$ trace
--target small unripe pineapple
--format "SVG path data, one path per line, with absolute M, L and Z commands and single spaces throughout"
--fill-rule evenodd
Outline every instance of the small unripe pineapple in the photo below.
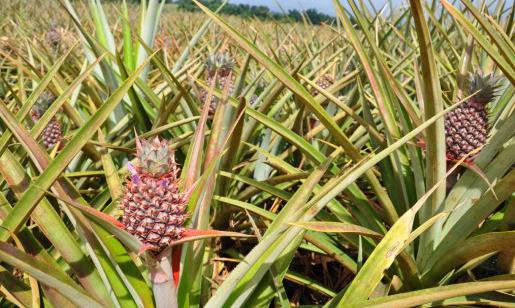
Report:
M 325 74 L 318 79 L 316 83 L 320 88 L 324 89 L 324 90 L 328 88 L 332 85 L 334 84 L 334 80 L 330 75 L 326 74 Z M 313 88 L 310 95 L 315 96 L 319 94 L 319 92 L 317 89 Z
M 326 74 L 323 74 L 316 82 L 316 84 L 321 88 L 325 90 L 334 84 L 334 80 L 330 75 Z M 311 115 L 311 116 L 308 121 L 309 127 L 311 129 L 312 129 L 317 125 L 318 121 L 318 120 Z M 319 91 L 313 87 L 311 91 L 311 95 L 314 97 L 318 95 Z
M 57 49 L 61 43 L 62 39 L 62 34 L 60 30 L 56 25 L 52 25 L 49 31 L 47 31 L 46 35 L 46 39 L 48 43 L 52 48 Z
M 24 279 L 24 272 L 21 270 L 17 268 L 13 268 L 12 272 L 13 276 L 20 280 Z
M 41 136 L 43 143 L 47 149 L 49 149 L 62 140 L 62 128 L 60 123 L 56 117 L 54 116 L 45 128 Z M 36 102 L 31 111 L 31 117 L 35 123 L 40 119 L 56 98 L 51 92 L 45 91 L 41 95 Z
M 174 159 L 174 152 L 170 150 L 168 141 L 157 138 L 150 140 L 137 140 L 137 163 L 133 166 L 129 164 L 130 177 L 126 180 L 126 190 L 120 206 L 123 211 L 122 222 L 126 231 L 138 238 L 149 250 L 157 253 L 163 250 L 176 240 L 182 238 L 184 231 L 183 226 L 187 216 L 186 211 L 188 194 L 179 192 L 178 179 L 179 168 Z
M 249 104 L 253 107 L 257 107 L 256 105 L 258 101 L 259 96 L 255 94 L 254 94 L 250 97 L 249 102 Z
M 499 87 L 498 80 L 500 80 L 492 75 L 494 74 L 484 75 L 480 71 L 471 76 L 468 92 L 466 94 L 467 96 L 478 91 L 479 92 L 445 115 L 445 124 L 446 142 L 447 148 L 446 153 L 448 158 L 452 160 L 458 160 L 473 150 L 485 144 L 490 130 L 488 119 L 488 111 L 487 107 L 488 103 L 492 102 L 496 95 L 496 91 Z
M 234 61 L 228 53 L 216 53 L 208 56 L 205 65 L 207 74 L 206 79 L 209 86 L 222 91 L 227 87 L 229 95 L 233 93 L 234 89 L 233 81 L 231 73 L 234 67 L 235 63 Z M 209 115 L 213 116 L 216 110 L 218 103 L 218 99 L 213 95 L 209 107 Z M 203 103 L 208 98 L 209 91 L 205 89 L 202 89 L 200 98 Z

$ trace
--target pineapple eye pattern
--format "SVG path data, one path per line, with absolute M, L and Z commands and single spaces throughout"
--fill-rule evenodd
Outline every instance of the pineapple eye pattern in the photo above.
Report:
M 54 116 L 47 125 L 44 130 L 41 136 L 41 140 L 46 148 L 49 149 L 58 143 L 63 139 L 62 129 L 60 121 Z M 45 91 L 38 99 L 31 111 L 30 114 L 33 121 L 36 122 L 41 118 L 46 111 L 52 104 L 56 98 L 51 92 Z
M 150 140 L 137 140 L 137 162 L 134 166 L 129 164 L 130 177 L 126 180 L 126 191 L 120 205 L 123 211 L 122 222 L 126 231 L 132 234 L 152 251 L 159 252 L 169 246 L 171 242 L 182 238 L 184 231 L 183 226 L 187 216 L 186 209 L 188 199 L 187 194 L 179 192 L 178 177 L 179 168 L 174 159 L 174 152 L 169 149 L 168 141 L 157 138 Z
M 480 72 L 476 72 L 470 79 L 470 84 L 467 96 L 476 92 L 470 99 L 448 113 L 445 118 L 445 130 L 446 134 L 447 156 L 450 160 L 458 160 L 473 150 L 485 144 L 490 130 L 488 119 L 488 113 L 487 106 L 495 97 L 498 86 L 498 79 L 491 74 L 485 76 Z

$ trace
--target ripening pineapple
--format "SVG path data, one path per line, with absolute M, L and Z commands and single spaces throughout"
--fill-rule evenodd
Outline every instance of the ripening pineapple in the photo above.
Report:
M 127 181 L 125 195 L 120 203 L 123 211 L 122 222 L 126 230 L 140 240 L 149 250 L 157 253 L 169 246 L 171 242 L 179 239 L 183 236 L 184 230 L 183 225 L 187 216 L 186 210 L 188 194 L 179 192 L 178 179 L 179 168 L 174 159 L 174 152 L 169 149 L 169 144 L 167 140 L 161 140 L 157 137 L 152 140 L 137 140 L 137 164 L 133 166 L 129 164 L 130 177 Z
M 223 92 L 227 84 L 229 96 L 234 90 L 233 80 L 231 74 L 235 64 L 234 61 L 228 53 L 216 53 L 208 56 L 205 65 L 207 73 L 207 85 Z M 209 106 L 209 115 L 213 116 L 216 110 L 218 103 L 218 99 L 213 95 Z M 209 91 L 205 89 L 201 89 L 201 101 L 204 103 L 208 96 Z
M 49 31 L 47 31 L 46 35 L 46 39 L 48 43 L 52 48 L 57 49 L 59 46 L 62 40 L 62 34 L 60 30 L 56 25 L 52 25 Z
M 446 142 L 447 148 L 446 152 L 448 159 L 455 160 L 459 160 L 468 153 L 477 148 L 484 145 L 489 134 L 488 111 L 487 106 L 495 97 L 497 88 L 499 87 L 498 80 L 493 74 L 484 75 L 480 72 L 477 72 L 471 76 L 468 92 L 466 96 L 478 91 L 480 91 L 456 108 L 445 115 L 445 124 Z
M 319 78 L 316 83 L 318 86 L 325 90 L 334 84 L 334 80 L 330 75 L 326 74 L 325 74 Z M 311 129 L 313 128 L 317 125 L 318 121 L 313 117 L 311 117 L 308 122 L 309 122 L 309 128 Z M 313 88 L 312 87 L 311 94 L 314 98 L 316 96 L 320 93 L 317 89 Z
M 249 101 L 250 105 L 254 107 L 257 107 L 256 104 L 258 101 L 259 96 L 255 94 L 254 94 L 250 97 Z
M 63 137 L 61 125 L 56 116 L 54 116 L 45 128 L 41 136 L 43 143 L 47 149 L 52 148 L 56 144 L 61 141 Z M 32 118 L 35 123 L 40 119 L 56 98 L 51 92 L 45 91 L 41 95 L 38 99 L 33 107 L 30 113 Z
M 319 78 L 316 83 L 320 88 L 324 89 L 324 90 L 328 88 L 332 85 L 334 84 L 334 80 L 330 75 L 326 74 L 325 74 Z M 317 89 L 313 88 L 311 92 L 312 96 L 315 96 L 319 94 L 319 92 Z

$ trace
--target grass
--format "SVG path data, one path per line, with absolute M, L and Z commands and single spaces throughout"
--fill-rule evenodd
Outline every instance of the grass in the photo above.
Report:
M 409 1 L 395 11 L 367 9 L 362 1 L 335 2 L 336 24 L 312 25 L 306 17 L 303 23 L 250 19 L 219 15 L 197 3 L 202 12 L 177 12 L 177 7 L 151 0 L 141 5 L 122 2 L 20 1 L 6 0 L 0 9 L 0 264 L 0 306 L 43 307 L 95 306 L 120 307 L 284 307 L 295 306 L 316 307 L 513 306 L 515 293 L 514 202 L 515 173 L 514 112 L 515 49 L 513 42 L 515 8 L 511 2 Z M 129 177 L 128 161 L 135 164 L 136 138 L 166 138 L 180 167 L 180 191 L 192 193 L 187 205 L 186 235 L 160 255 L 145 250 L 143 244 L 122 228 L 120 203 Z M 447 161 L 444 115 L 470 99 L 466 76 L 477 71 L 496 74 L 500 84 L 496 98 L 488 105 L 490 130 L 486 144 L 459 161 Z M 234 91 L 211 85 L 203 64 L 208 54 L 226 51 L 237 63 L 232 71 Z M 59 145 L 48 149 L 41 142 L 46 127 L 56 119 L 64 132 Z M 57 96 L 50 108 L 38 119 L 28 115 L 45 90 Z M 326 88 L 316 83 L 327 74 L 334 81 Z M 60 34 L 57 45 L 48 40 L 52 28 Z M 218 97 L 213 113 L 208 112 L 212 97 Z

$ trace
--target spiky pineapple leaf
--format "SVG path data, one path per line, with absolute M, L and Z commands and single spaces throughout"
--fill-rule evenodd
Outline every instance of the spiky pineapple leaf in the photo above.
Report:
M 64 295 L 70 300 L 79 306 L 102 307 L 102 305 L 92 298 L 83 290 L 78 286 L 71 283 L 65 280 L 54 272 L 43 262 L 39 261 L 6 243 L 0 243 L 0 258 L 1 260 L 26 272 L 40 281 L 57 290 Z

